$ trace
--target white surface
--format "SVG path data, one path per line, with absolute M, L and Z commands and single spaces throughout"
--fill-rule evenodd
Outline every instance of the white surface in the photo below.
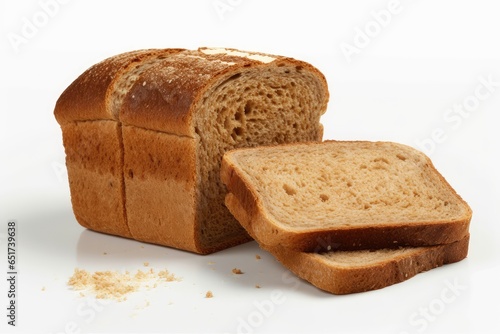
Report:
M 18 327 L 7 326 L 6 310 L 0 314 L 0 333 L 123 332 L 298 332 L 465 333 L 498 332 L 498 312 L 500 263 L 497 241 L 500 236 L 498 220 L 500 197 L 499 159 L 500 55 L 498 8 L 495 1 L 402 1 L 394 5 L 387 1 L 249 1 L 240 0 L 170 1 L 72 1 L 54 6 L 54 1 L 1 1 L 0 124 L 0 270 L 6 272 L 5 225 L 9 219 L 17 219 L 19 244 Z M 311 62 L 325 73 L 331 89 L 331 103 L 323 119 L 326 139 L 392 140 L 418 147 L 418 142 L 436 133 L 440 141 L 432 151 L 424 147 L 440 171 L 474 210 L 469 257 L 464 261 L 424 273 L 404 283 L 373 292 L 344 296 L 328 295 L 297 279 L 252 242 L 207 257 L 86 231 L 77 224 L 71 210 L 60 130 L 52 114 L 57 97 L 74 78 L 94 63 L 119 52 L 149 47 L 178 47 L 195 48 L 199 46 L 229 47 L 287 55 Z M 154 270 L 167 269 L 184 279 L 180 282 L 172 282 L 131 294 L 126 302 L 99 302 L 68 289 L 66 283 L 74 269 L 137 271 L 146 260 Z M 373 12 L 388 8 L 394 12 L 378 31 Z M 349 63 L 340 46 L 354 45 L 355 38 L 360 47 Z M 0 309 L 7 307 L 7 284 L 3 278 L 0 284 Z M 24 33 L 26 38 L 16 51 L 8 36 Z M 471 103 L 469 114 L 453 113 L 454 104 Z M 369 42 L 356 35 L 366 28 L 372 29 Z M 498 86 L 477 88 L 488 76 Z M 233 267 L 241 268 L 243 276 L 230 273 Z M 37 30 L 22 27 L 37 21 Z M 210 289 L 215 298 L 203 298 Z

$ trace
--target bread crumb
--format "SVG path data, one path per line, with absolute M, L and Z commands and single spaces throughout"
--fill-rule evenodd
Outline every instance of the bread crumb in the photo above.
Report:
M 91 273 L 82 269 L 75 268 L 74 273 L 67 282 L 74 290 L 88 290 L 92 291 L 97 299 L 114 299 L 120 301 L 126 300 L 126 295 L 137 290 L 141 287 L 141 283 L 145 282 L 147 283 L 142 285 L 149 289 L 149 283 L 153 280 L 170 282 L 173 281 L 181 281 L 174 274 L 170 273 L 166 270 L 162 270 L 156 274 L 152 268 L 148 271 L 137 270 L 133 275 L 128 271 L 122 273 L 115 271 L 98 271 Z M 153 287 L 157 287 L 157 283 L 154 283 Z M 83 292 L 79 292 L 81 296 L 84 296 Z
M 165 279 L 165 281 L 169 282 L 174 281 L 181 281 L 182 279 L 177 277 L 173 274 L 168 272 L 168 270 L 164 270 L 159 272 L 158 273 L 158 277 Z
M 255 258 L 258 260 L 262 259 L 261 258 L 261 256 L 257 254 L 256 253 Z
M 107 255 L 108 253 L 107 252 L 103 252 L 103 255 Z
M 212 261 L 210 261 L 206 264 L 210 265 L 214 265 L 216 263 Z
M 45 286 L 41 288 L 41 291 L 45 291 L 46 290 Z
M 260 285 L 256 284 L 255 287 L 256 288 L 260 289 L 262 287 Z
M 205 298 L 213 298 L 213 295 L 212 290 L 211 292 L 210 290 L 206 292 Z
M 149 265 L 149 262 L 145 262 L 142 264 L 146 267 L 150 266 Z
M 232 271 L 232 273 L 236 274 L 240 275 L 238 274 L 243 274 L 243 273 L 240 269 L 236 268 L 233 268 Z

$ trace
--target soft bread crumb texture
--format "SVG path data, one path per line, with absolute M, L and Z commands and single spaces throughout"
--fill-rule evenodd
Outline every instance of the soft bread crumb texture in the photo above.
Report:
M 211 292 L 210 290 L 206 292 L 205 297 L 206 298 L 213 298 L 213 295 L 212 290 Z
M 467 215 L 468 207 L 436 170 L 424 154 L 408 146 L 393 143 L 379 142 L 360 142 L 354 146 L 351 142 L 332 142 L 315 145 L 292 145 L 264 148 L 256 150 L 242 150 L 234 153 L 233 160 L 239 169 L 243 172 L 243 176 L 254 188 L 254 193 L 279 225 L 299 230 L 305 230 L 320 226 L 321 228 L 362 226 L 366 224 L 437 221 L 457 219 Z
M 99 299 L 114 299 L 118 301 L 124 301 L 129 293 L 137 291 L 143 286 L 149 288 L 151 287 L 150 283 L 154 281 L 153 288 L 157 287 L 157 282 L 165 282 L 180 281 L 182 280 L 166 270 L 156 272 L 152 269 L 146 272 L 139 270 L 134 274 L 127 271 L 123 273 L 116 271 L 97 271 L 92 273 L 82 269 L 75 268 L 74 274 L 69 278 L 68 285 L 74 290 L 86 290 L 91 292 Z
M 194 120 L 195 133 L 198 144 L 198 173 L 200 180 L 198 214 L 201 225 L 202 244 L 209 245 L 216 244 L 229 237 L 243 233 L 243 229 L 233 217 L 223 204 L 226 190 L 220 179 L 221 160 L 224 153 L 235 148 L 280 144 L 294 142 L 307 142 L 321 140 L 323 129 L 319 121 L 324 107 L 325 90 L 315 74 L 299 66 L 285 65 L 286 66 L 262 67 L 242 71 L 224 80 L 205 93 Z

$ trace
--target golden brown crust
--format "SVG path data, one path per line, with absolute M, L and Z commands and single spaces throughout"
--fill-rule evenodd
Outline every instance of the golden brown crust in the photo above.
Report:
M 195 141 L 187 137 L 181 137 L 135 127 L 123 125 L 124 153 L 124 175 L 126 191 L 126 206 L 129 228 L 134 239 L 195 251 L 197 247 L 195 241 L 196 178 L 195 153 Z
M 140 62 L 145 58 L 157 53 L 160 50 L 138 50 L 117 55 L 106 59 L 92 66 L 71 83 L 61 95 L 56 103 L 54 114 L 59 124 L 75 121 L 95 120 L 106 119 L 112 120 L 116 118 L 107 107 L 107 100 L 110 94 L 109 89 L 113 84 L 127 69 L 131 64 Z
M 429 158 L 425 157 L 428 165 L 432 168 L 446 187 L 459 198 L 466 210 L 465 214 L 458 219 L 437 221 L 426 221 L 407 223 L 392 223 L 363 226 L 340 227 L 325 229 L 317 228 L 299 232 L 282 228 L 275 222 L 275 218 L 269 214 L 252 183 L 238 167 L 233 155 L 229 153 L 224 156 L 222 164 L 221 177 L 222 182 L 226 185 L 228 192 L 234 195 L 251 219 L 240 222 L 249 234 L 257 238 L 260 243 L 271 246 L 281 245 L 288 248 L 306 252 L 330 250 L 330 249 L 347 250 L 384 248 L 392 248 L 404 246 L 424 246 L 446 244 L 460 240 L 468 235 L 472 211 L 465 201 L 459 196 L 435 168 Z M 290 145 L 318 145 L 315 143 L 287 144 Z M 243 148 L 238 150 L 252 150 L 252 148 Z M 359 141 L 355 143 L 363 143 Z
M 66 149 L 66 162 L 70 186 L 72 204 L 76 219 L 83 227 L 102 232 L 126 237 L 130 237 L 124 210 L 123 195 L 121 143 L 120 144 L 121 129 L 117 122 L 109 120 L 100 120 L 96 121 L 74 122 L 62 124 L 64 145 Z

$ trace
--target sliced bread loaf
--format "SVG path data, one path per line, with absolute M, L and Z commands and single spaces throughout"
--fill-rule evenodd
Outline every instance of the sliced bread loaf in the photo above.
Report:
M 55 115 L 62 128 L 73 208 L 77 219 L 82 225 L 94 230 L 201 253 L 209 253 L 250 240 L 249 236 L 228 211 L 224 204 L 225 189 L 219 178 L 222 155 L 229 149 L 244 147 L 321 140 L 323 129 L 319 121 L 326 108 L 329 95 L 325 78 L 319 71 L 308 63 L 285 57 L 220 48 L 201 48 L 197 50 L 170 49 L 137 51 L 112 57 L 92 67 L 75 80 L 62 94 L 55 107 Z
M 298 276 L 319 288 L 334 294 L 347 294 L 368 291 L 383 288 L 396 283 L 402 282 L 422 272 L 447 264 L 457 262 L 465 258 L 468 252 L 469 238 L 468 233 L 463 239 L 448 244 L 422 247 L 403 247 L 387 249 L 347 251 L 303 252 L 280 246 L 270 246 L 260 243 L 261 248 L 268 251 L 286 267 Z M 228 194 L 227 202 L 231 212 L 244 226 L 250 226 L 253 217 L 233 194 Z M 252 235 L 254 230 L 249 230 L 250 234 L 258 241 L 257 235 Z
M 472 212 L 469 207 L 438 172 L 424 154 L 408 146 L 387 142 L 356 142 L 329 141 L 321 143 L 296 144 L 236 150 L 229 152 L 224 156 L 221 177 L 228 190 L 226 204 L 232 212 L 237 201 L 251 218 L 239 221 L 259 243 L 267 246 L 279 246 L 300 251 L 373 249 L 446 244 L 460 240 L 467 236 Z

